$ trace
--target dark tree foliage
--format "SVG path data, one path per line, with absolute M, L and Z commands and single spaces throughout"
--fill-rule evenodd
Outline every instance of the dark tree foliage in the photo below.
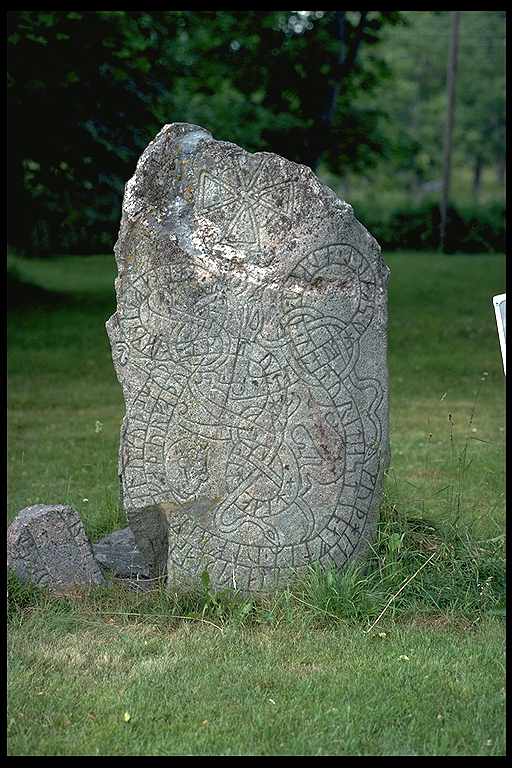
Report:
M 140 152 L 157 128 L 153 107 L 164 76 L 164 68 L 160 62 L 160 41 L 167 28 L 160 23 L 160 14 L 101 12 L 94 13 L 21 11 L 9 13 L 8 106 L 9 155 L 8 180 L 10 195 L 8 239 L 12 244 L 44 252 L 57 245 L 70 250 L 84 246 L 90 233 L 103 233 L 105 245 L 109 244 L 116 214 L 113 203 L 118 200 L 134 156 Z
M 387 74 L 376 47 L 382 26 L 401 21 L 400 12 L 182 11 L 12 11 L 8 13 L 8 134 L 9 244 L 32 253 L 110 250 L 115 234 L 124 182 L 132 175 L 137 157 L 163 124 L 174 121 L 198 122 L 218 137 L 237 142 L 251 151 L 267 149 L 316 168 L 321 158 L 333 172 L 367 166 L 383 149 L 378 129 L 379 110 L 358 108 L 356 96 L 362 89 L 368 93 Z

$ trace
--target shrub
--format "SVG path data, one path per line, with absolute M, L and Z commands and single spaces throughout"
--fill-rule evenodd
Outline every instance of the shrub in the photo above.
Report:
M 356 216 L 371 232 L 384 250 L 435 250 L 439 247 L 440 233 L 440 214 L 438 202 L 428 201 L 417 205 L 412 204 L 387 210 L 368 209 L 364 204 L 355 206 Z M 445 249 L 448 253 L 461 252 L 471 253 L 494 252 L 505 252 L 505 209 L 503 203 L 494 203 L 483 206 L 449 206 L 447 213 L 447 225 L 445 237 Z

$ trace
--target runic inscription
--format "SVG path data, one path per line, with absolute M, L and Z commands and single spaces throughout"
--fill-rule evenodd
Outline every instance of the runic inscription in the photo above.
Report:
M 197 127 L 178 124 L 166 127 L 144 153 L 125 194 L 123 219 L 116 249 L 118 309 L 108 324 L 115 366 L 125 394 L 126 414 L 122 427 L 119 465 L 123 504 L 142 553 L 166 565 L 171 584 L 190 583 L 206 569 L 216 587 L 234 586 L 249 591 L 266 591 L 312 563 L 340 566 L 363 551 L 373 530 L 387 457 L 386 272 L 377 244 L 343 204 L 306 169 L 271 155 L 249 155 L 231 144 L 219 142 Z M 167 169 L 165 196 L 152 196 L 162 167 Z

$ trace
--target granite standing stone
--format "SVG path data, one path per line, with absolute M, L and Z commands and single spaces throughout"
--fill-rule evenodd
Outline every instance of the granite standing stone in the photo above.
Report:
M 352 208 L 319 182 L 310 169 L 266 152 L 250 154 L 232 143 L 218 141 L 199 126 L 178 123 L 165 126 L 145 150 L 125 191 L 120 231 L 115 249 L 117 264 L 117 310 L 107 323 L 115 368 L 124 393 L 126 412 L 121 431 L 119 462 L 122 502 L 139 549 L 155 575 L 167 571 L 171 588 L 193 584 L 206 569 L 215 588 L 230 586 L 249 592 L 265 592 L 285 583 L 311 563 L 338 567 L 363 553 L 374 530 L 388 457 L 387 312 L 387 270 L 375 240 L 355 218 Z
M 105 580 L 99 566 L 94 557 L 91 545 L 87 537 L 79 515 L 73 508 L 63 505 L 40 505 L 28 507 L 19 512 L 7 530 L 7 564 L 22 581 L 29 581 L 37 585 L 55 588 L 104 584 Z

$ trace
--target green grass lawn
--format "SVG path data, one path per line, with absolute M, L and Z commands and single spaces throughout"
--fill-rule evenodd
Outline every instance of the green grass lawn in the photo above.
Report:
M 290 590 L 260 603 L 204 593 L 188 600 L 157 591 L 148 595 L 101 589 L 58 597 L 12 583 L 9 602 L 9 755 L 273 755 L 443 755 L 504 754 L 504 381 L 491 297 L 505 290 L 504 257 L 397 253 L 385 257 L 391 269 L 389 301 L 389 350 L 392 462 L 387 475 L 381 525 L 368 570 L 333 574 L 316 574 Z M 30 286 L 12 284 L 8 323 L 8 520 L 23 507 L 35 503 L 71 503 L 80 513 L 92 540 L 124 523 L 118 508 L 117 447 L 123 408 L 121 392 L 114 375 L 104 323 L 114 309 L 114 258 L 102 256 L 15 261 L 17 272 Z

